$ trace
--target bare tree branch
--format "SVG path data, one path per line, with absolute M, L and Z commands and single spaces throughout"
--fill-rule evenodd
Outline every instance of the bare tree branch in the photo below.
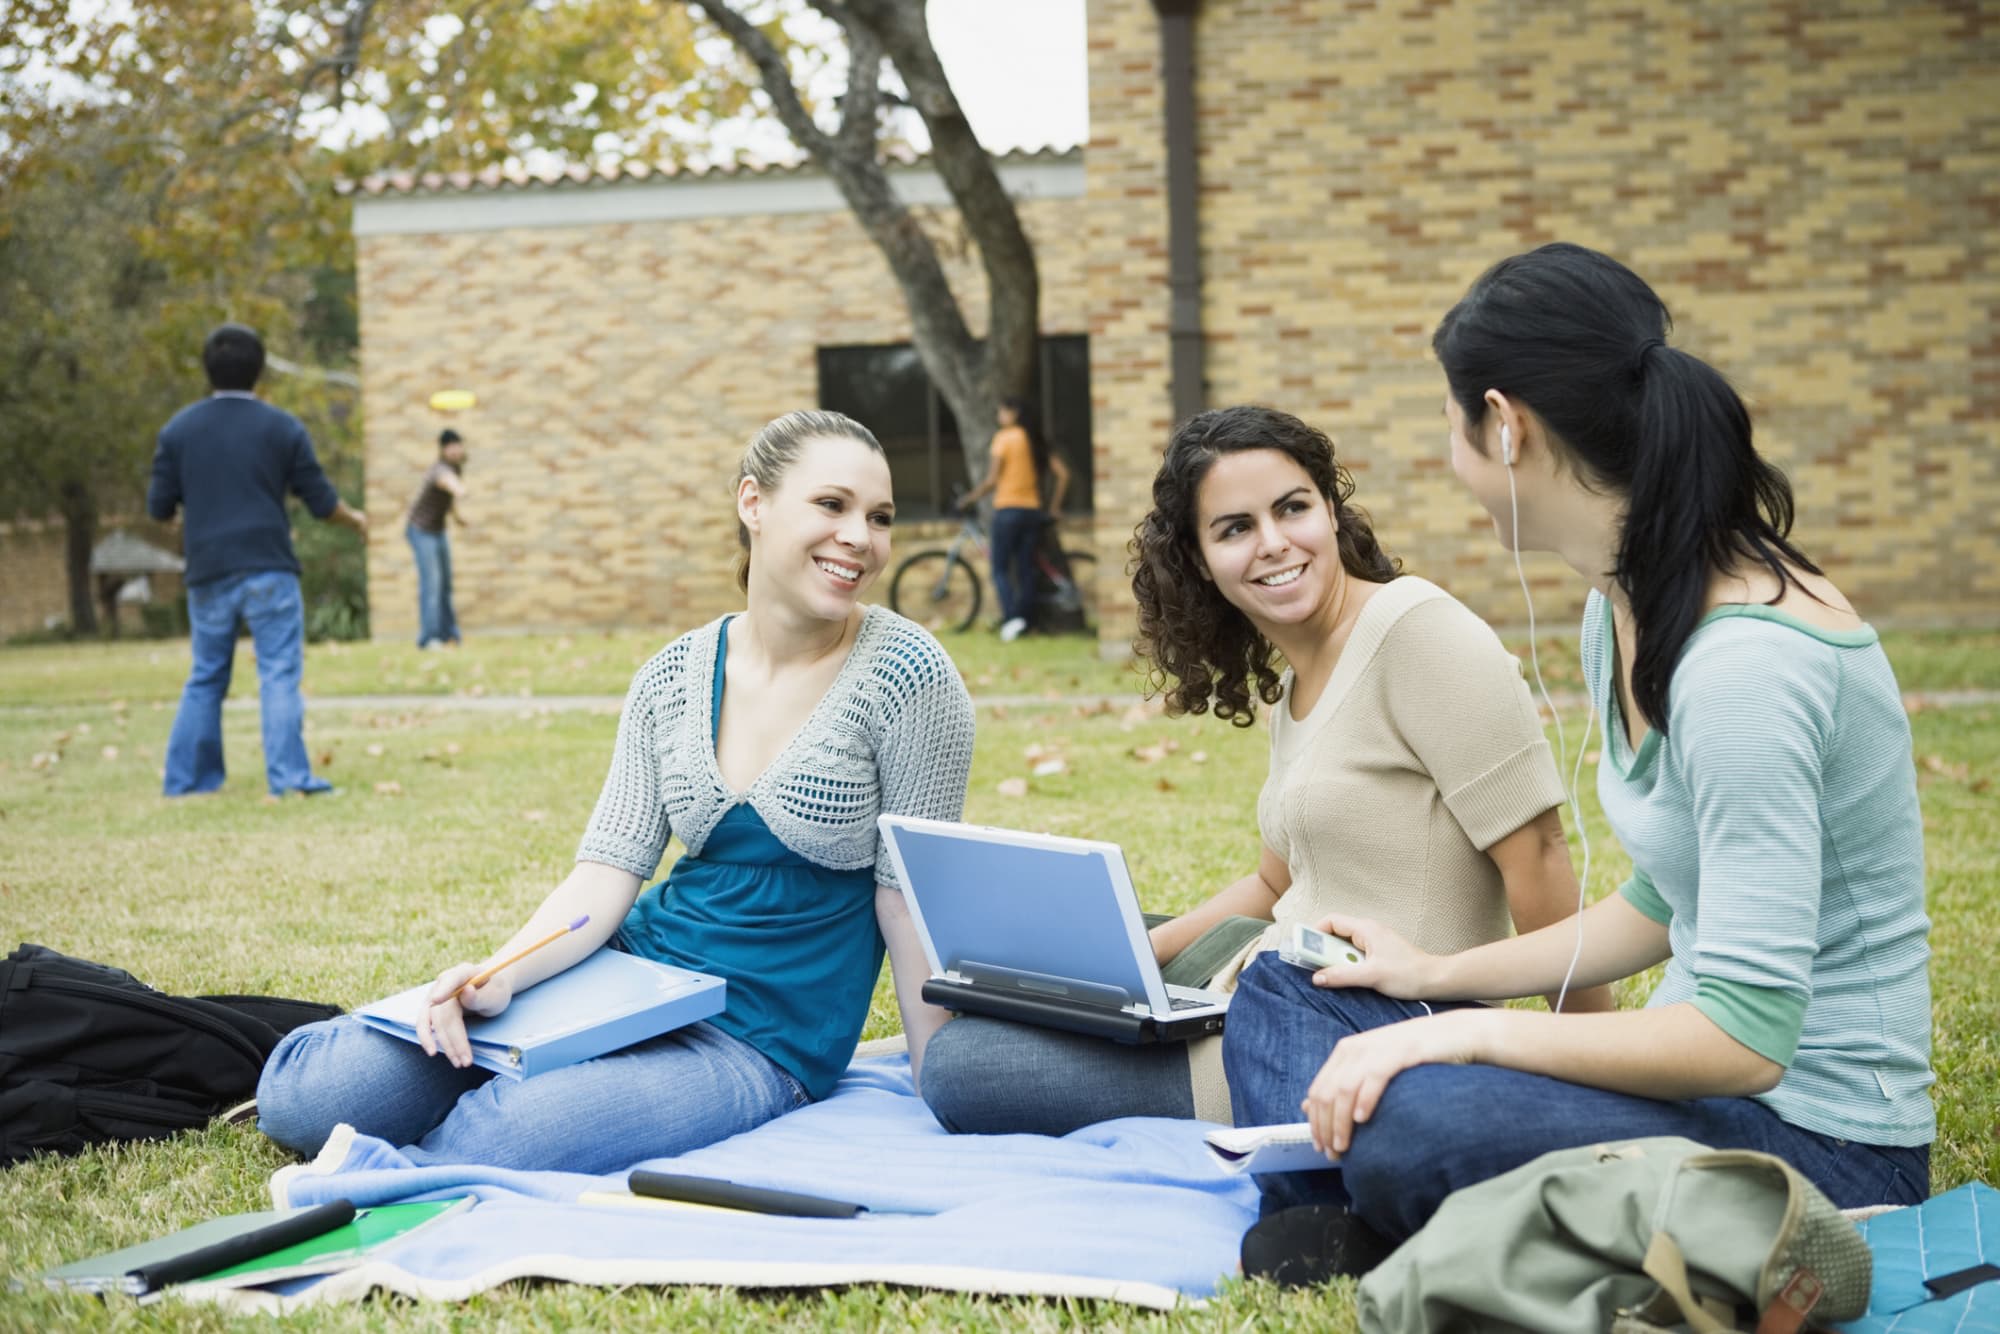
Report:
M 734 9 L 718 0 L 688 0 L 689 5 L 709 18 L 756 67 L 763 86 L 779 118 L 794 141 L 817 161 L 835 152 L 833 143 L 817 126 L 793 84 L 786 60 L 764 33 Z

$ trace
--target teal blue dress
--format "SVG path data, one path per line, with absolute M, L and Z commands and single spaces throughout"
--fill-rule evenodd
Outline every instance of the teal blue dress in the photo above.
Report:
M 668 964 L 720 976 L 727 981 L 727 1007 L 709 1023 L 751 1046 L 793 1075 L 814 1099 L 825 1097 L 849 1062 L 866 1019 L 885 951 L 874 909 L 875 875 L 872 867 L 841 871 L 820 866 L 784 846 L 749 802 L 740 800 L 717 823 L 698 854 L 684 854 L 664 880 L 642 892 L 621 928 L 619 943 L 630 952 Z M 726 623 L 717 640 L 707 743 L 713 751 L 722 707 L 728 639 Z

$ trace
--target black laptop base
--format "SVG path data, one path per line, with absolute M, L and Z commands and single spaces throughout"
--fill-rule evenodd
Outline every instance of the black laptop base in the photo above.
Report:
M 1101 1038 L 1130 1045 L 1182 1042 L 1223 1032 L 1225 1014 L 1218 1011 L 1162 1023 L 1154 1018 L 1107 1008 L 1058 1003 L 1025 995 L 1001 993 L 985 988 L 955 984 L 935 976 L 927 980 L 921 992 L 924 1002 L 949 1010 L 982 1015 Z

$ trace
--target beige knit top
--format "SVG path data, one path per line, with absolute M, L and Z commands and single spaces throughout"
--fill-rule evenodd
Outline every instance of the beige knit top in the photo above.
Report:
M 1292 673 L 1284 674 L 1282 699 L 1271 709 L 1270 769 L 1256 806 L 1262 839 L 1289 867 L 1293 882 L 1274 907 L 1274 925 L 1213 977 L 1211 987 L 1229 992 L 1251 956 L 1277 946 L 1285 929 L 1336 912 L 1380 920 L 1428 953 L 1451 953 L 1506 937 L 1512 930 L 1503 881 L 1485 849 L 1564 800 L 1564 789 L 1520 666 L 1489 626 L 1436 584 L 1405 575 L 1380 588 L 1362 609 L 1324 691 L 1305 718 L 1292 717 Z M 1203 1041 L 1190 1049 L 1199 1105 L 1203 1086 L 1219 1075 L 1218 1041 Z
M 1274 925 L 1251 950 L 1275 948 L 1284 929 L 1336 912 L 1380 920 L 1428 953 L 1452 953 L 1505 937 L 1512 930 L 1501 877 L 1485 849 L 1564 800 L 1564 789 L 1519 663 L 1484 622 L 1439 587 L 1412 575 L 1385 585 L 1364 607 L 1327 685 L 1309 715 L 1292 717 L 1292 674 L 1283 677 L 1284 696 L 1271 711 L 1270 769 L 1256 806 L 1261 837 L 1292 871 L 1292 885 L 1276 904 Z

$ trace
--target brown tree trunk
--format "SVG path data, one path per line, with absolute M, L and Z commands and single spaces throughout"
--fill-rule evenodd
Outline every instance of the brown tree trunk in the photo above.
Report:
M 91 554 L 96 541 L 98 514 L 95 496 L 84 482 L 70 478 L 62 483 L 60 491 L 61 512 L 65 525 L 65 563 L 72 635 L 96 635 L 99 629 L 93 594 L 93 579 L 90 568 Z
M 978 144 L 949 85 L 928 34 L 923 0 L 809 0 L 841 26 L 847 40 L 851 67 L 838 130 L 820 129 L 793 86 L 789 65 L 764 32 L 724 0 L 686 0 L 716 24 L 757 68 L 765 90 L 790 136 L 834 182 L 864 231 L 881 251 L 901 289 L 911 321 L 912 342 L 927 373 L 957 421 L 970 477 L 984 477 L 997 403 L 1008 394 L 1027 396 L 1038 357 L 1039 284 L 1034 252 L 991 156 Z M 990 318 L 984 343 L 971 333 L 931 240 L 891 186 L 878 150 L 879 75 L 885 57 L 894 65 L 932 138 L 930 161 L 957 204 L 962 224 L 979 250 L 988 287 Z

